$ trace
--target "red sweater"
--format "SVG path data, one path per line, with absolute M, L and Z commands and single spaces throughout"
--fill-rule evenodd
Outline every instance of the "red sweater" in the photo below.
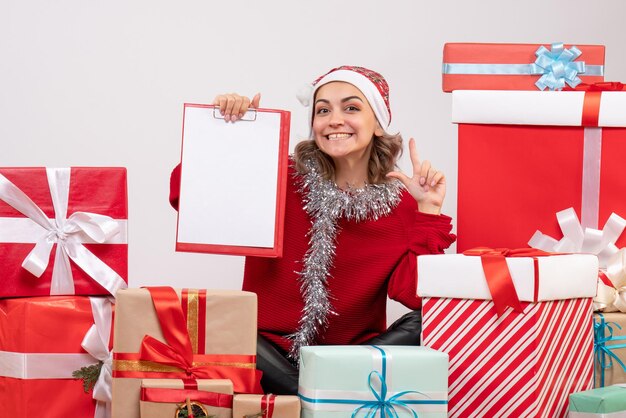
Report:
M 415 255 L 441 253 L 456 239 L 451 232 L 451 219 L 444 215 L 429 215 L 418 212 L 416 202 L 407 191 L 403 191 L 400 202 L 390 215 L 382 217 L 375 221 L 356 222 L 339 219 L 336 243 L 336 254 L 328 282 L 328 288 L 334 311 L 338 314 L 328 316 L 329 325 L 317 343 L 337 345 L 357 344 L 375 336 L 386 330 L 386 297 L 396 300 L 411 309 L 419 309 L 422 301 L 416 295 L 417 273 Z M 297 331 L 304 304 L 301 295 L 297 272 L 303 269 L 302 259 L 308 248 L 308 232 L 311 226 L 311 219 L 302 207 L 302 195 L 298 190 L 298 180 L 294 178 L 294 172 L 290 169 L 286 199 L 283 258 L 246 257 L 243 290 L 254 292 L 258 295 L 258 328 L 262 335 L 285 350 L 289 351 L 290 341 L 283 337 Z M 179 183 L 179 166 L 172 172 L 170 197 L 173 207 L 178 207 Z

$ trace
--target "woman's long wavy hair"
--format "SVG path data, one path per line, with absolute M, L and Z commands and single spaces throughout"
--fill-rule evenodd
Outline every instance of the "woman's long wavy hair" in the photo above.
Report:
M 385 133 L 381 136 L 374 135 L 370 158 L 368 164 L 368 182 L 371 184 L 381 184 L 390 181 L 385 175 L 395 169 L 397 160 L 402 155 L 402 138 L 400 134 L 393 135 Z M 294 157 L 297 171 L 304 174 L 308 171 L 305 162 L 312 159 L 317 165 L 320 175 L 324 178 L 330 180 L 334 179 L 335 167 L 332 158 L 319 149 L 314 139 L 305 140 L 297 144 Z

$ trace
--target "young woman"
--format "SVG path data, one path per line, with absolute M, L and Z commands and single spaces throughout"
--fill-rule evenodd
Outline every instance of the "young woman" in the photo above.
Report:
M 344 66 L 332 70 L 318 79 L 299 99 L 310 108 L 311 138 L 297 144 L 289 173 L 287 193 L 283 257 L 278 259 L 251 257 L 246 258 L 243 289 L 257 293 L 259 310 L 258 322 L 259 334 L 257 365 L 264 373 L 262 384 L 267 393 L 292 394 L 297 393 L 298 373 L 294 364 L 301 346 L 320 344 L 344 345 L 365 343 L 418 345 L 421 327 L 420 298 L 416 296 L 417 271 L 416 256 L 443 252 L 454 240 L 449 217 L 439 214 L 445 195 L 445 176 L 433 168 L 428 161 L 420 161 L 413 138 L 408 143 L 414 171 L 410 177 L 394 169 L 402 148 L 402 137 L 385 132 L 391 120 L 388 85 L 380 74 L 362 67 Z M 227 121 L 236 123 L 249 107 L 259 107 L 259 94 L 252 99 L 235 94 L 216 96 L 215 102 Z M 386 300 L 387 296 L 414 310 L 386 329 Z M 172 174 L 170 200 L 177 207 L 179 183 L 179 166 Z

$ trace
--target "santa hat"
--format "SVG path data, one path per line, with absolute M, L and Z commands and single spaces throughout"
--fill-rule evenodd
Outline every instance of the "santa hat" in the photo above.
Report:
M 386 130 L 391 121 L 391 112 L 389 102 L 389 87 L 386 81 L 382 75 L 376 72 L 363 67 L 353 66 L 342 66 L 333 69 L 299 91 L 297 96 L 300 102 L 307 107 L 312 106 L 316 91 L 322 86 L 333 81 L 340 81 L 350 83 L 359 89 L 368 101 L 381 127 Z M 309 114 L 309 127 L 312 123 L 312 108 Z

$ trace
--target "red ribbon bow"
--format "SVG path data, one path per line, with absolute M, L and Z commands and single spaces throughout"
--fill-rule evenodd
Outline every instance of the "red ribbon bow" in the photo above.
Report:
M 508 266 L 506 261 L 506 257 L 534 257 L 549 256 L 554 254 L 531 248 L 521 248 L 517 249 L 499 248 L 479 247 L 465 251 L 463 254 L 469 256 L 480 256 L 483 269 L 489 289 L 498 317 L 502 316 L 508 306 L 521 313 L 523 309 L 512 280 Z
M 178 298 L 174 290 L 170 287 L 147 287 L 151 295 L 164 338 L 167 344 L 147 335 L 143 339 L 139 354 L 139 359 L 177 368 L 182 369 L 189 379 L 230 379 L 238 392 L 255 393 L 263 393 L 259 384 L 260 374 L 258 370 L 254 370 L 254 382 L 251 382 L 248 370 L 239 370 L 235 367 L 229 367 L 227 358 L 223 361 L 224 365 L 220 366 L 208 366 L 204 364 L 194 365 L 194 358 L 201 360 L 219 361 L 219 355 L 194 355 L 183 312 Z

